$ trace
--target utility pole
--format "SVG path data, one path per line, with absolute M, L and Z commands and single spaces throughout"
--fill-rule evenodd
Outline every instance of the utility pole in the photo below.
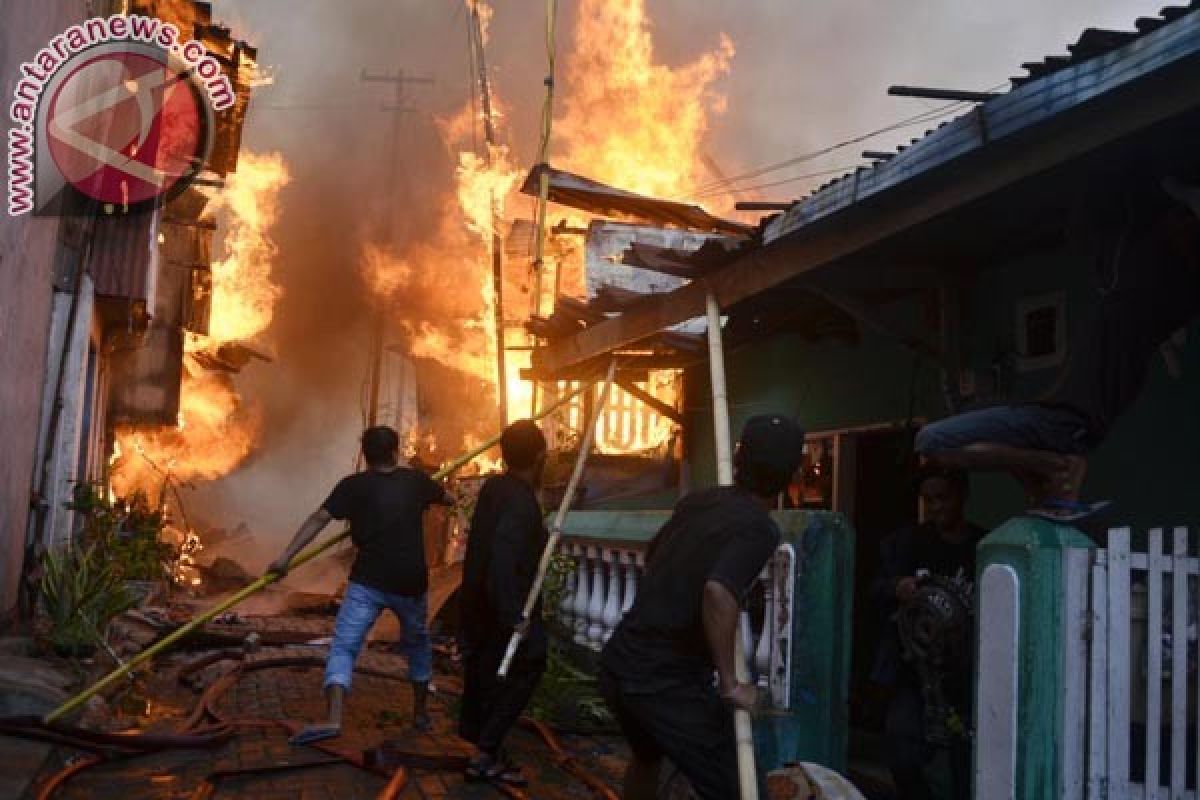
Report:
M 380 220 L 381 239 L 390 237 L 393 247 L 396 243 L 397 199 L 400 186 L 400 147 L 401 115 L 414 112 L 416 108 L 406 103 L 406 87 L 411 84 L 433 85 L 435 78 L 424 76 L 408 77 L 401 68 L 394 74 L 371 74 L 364 67 L 360 75 L 360 81 L 392 84 L 395 95 L 391 104 L 383 104 L 380 110 L 392 114 L 391 146 L 388 151 L 387 186 L 385 190 L 388 201 L 384 206 L 387 210 L 386 217 Z M 379 398 L 385 335 L 385 311 L 381 308 L 376 311 L 372 332 L 368 397 L 368 426 L 375 426 L 378 421 Z
M 497 353 L 497 398 L 501 428 L 506 426 L 508 421 L 506 343 L 503 303 L 503 268 L 502 241 L 499 229 L 501 222 L 500 216 L 497 212 L 497 199 L 493 190 L 491 197 L 492 225 L 492 270 L 494 301 L 494 319 Z M 498 144 L 492 113 L 490 90 L 483 45 L 482 27 L 476 3 L 472 2 L 468 21 L 470 41 L 478 71 L 478 80 L 485 138 L 485 157 L 488 167 L 492 165 L 492 148 Z

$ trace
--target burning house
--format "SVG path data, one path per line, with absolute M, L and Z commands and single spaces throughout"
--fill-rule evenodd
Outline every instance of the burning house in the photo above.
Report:
M 42 551 L 62 546 L 75 536 L 80 522 L 71 506 L 79 491 L 90 484 L 128 496 L 142 491 L 152 504 L 167 505 L 172 481 L 227 472 L 249 449 L 237 437 L 237 397 L 224 377 L 262 354 L 248 340 L 269 321 L 271 285 L 265 279 L 261 234 L 267 210 L 260 205 L 264 170 L 286 181 L 281 163 L 239 155 L 242 128 L 252 87 L 257 79 L 255 48 L 235 38 L 230 29 L 213 22 L 210 4 L 194 2 L 118 4 L 119 10 L 150 15 L 177 25 L 187 37 L 203 43 L 233 87 L 232 107 L 217 115 L 211 155 L 194 185 L 145 214 L 96 213 L 62 217 L 55 236 L 54 289 L 42 362 L 27 375 L 41 375 L 39 412 L 25 422 L 37 436 L 30 463 L 32 507 L 29 514 L 10 514 L 5 524 L 7 541 L 21 544 L 20 561 L 29 575 Z M 217 227 L 214 208 L 224 205 L 231 220 L 219 250 L 213 246 Z M 5 602 L 14 598 L 16 572 L 6 567 Z M 5 298 L 19 307 L 24 297 L 17 292 Z M 180 458 L 181 448 L 192 449 L 187 459 Z M 24 505 L 4 503 L 10 511 Z

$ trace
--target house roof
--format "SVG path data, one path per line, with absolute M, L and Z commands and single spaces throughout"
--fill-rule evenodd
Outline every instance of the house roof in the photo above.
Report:
M 728 264 L 668 293 L 650 295 L 618 316 L 533 351 L 534 365 L 547 376 L 591 361 L 704 311 L 709 293 L 723 310 L 781 286 L 809 287 L 845 274 L 834 266 L 851 262 L 876 263 L 878 259 L 858 258 L 883 247 L 913 241 L 918 231 L 940 231 L 940 237 L 974 234 L 948 222 L 969 219 L 1001 229 L 1013 223 L 1040 219 L 1038 205 L 1071 188 L 1063 180 L 1064 172 L 1109 169 L 1113 157 L 1130 157 L 1139 168 L 1151 169 L 1154 155 L 1196 161 L 1188 144 L 1200 127 L 1200 97 L 1194 92 L 1200 73 L 1200 1 L 1184 8 L 1164 11 L 1161 25 L 1142 23 L 1133 37 L 1084 33 L 1069 57 L 1036 66 L 1008 92 L 939 127 L 886 161 L 862 168 L 822 188 L 761 226 L 761 246 L 747 248 Z M 928 241 L 916 255 L 928 264 Z
M 1158 16 L 1137 19 L 1133 32 L 1088 28 L 1075 43 L 1067 46 L 1068 56 L 1051 56 L 1021 65 L 1028 74 L 1011 79 L 1012 89 L 929 131 L 925 135 L 897 148 L 895 156 L 858 168 L 819 187 L 808 196 L 765 224 L 763 241 L 768 244 L 804 226 L 991 144 L 1015 135 L 1120 87 L 1162 66 L 1200 50 L 1196 24 L 1169 25 L 1200 9 L 1200 0 L 1192 0 L 1188 5 L 1164 7 Z
M 753 226 L 713 216 L 699 206 L 646 196 L 615 187 L 572 173 L 539 164 L 530 173 L 520 191 L 535 196 L 539 193 L 540 176 L 545 172 L 549 174 L 549 201 L 600 215 L 627 215 L 641 220 L 699 231 L 713 231 L 736 235 L 748 235 L 754 232 Z

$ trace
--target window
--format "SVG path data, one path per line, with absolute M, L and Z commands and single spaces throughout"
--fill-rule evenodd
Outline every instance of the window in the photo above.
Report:
M 1022 371 L 1040 370 L 1060 365 L 1064 360 L 1066 345 L 1065 300 L 1063 293 L 1058 292 L 1020 300 L 1017 305 L 1017 343 L 1018 369 Z

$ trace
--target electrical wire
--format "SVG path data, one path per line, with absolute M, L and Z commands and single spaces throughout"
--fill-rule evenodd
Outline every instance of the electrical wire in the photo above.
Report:
M 803 180 L 845 173 L 853 170 L 857 166 L 851 164 L 790 177 L 770 182 L 741 187 L 737 187 L 732 191 L 743 192 L 754 191 L 784 185 Z M 708 192 L 695 195 L 693 199 L 699 200 L 720 195 L 732 190 L 724 188 L 719 188 Z
M 964 101 L 956 101 L 920 113 L 824 147 L 723 179 L 713 181 L 694 187 L 689 194 L 694 197 L 709 194 L 723 187 L 731 187 L 731 191 L 743 191 L 747 188 L 733 185 L 827 155 L 849 146 L 859 144 L 877 136 L 935 120 L 975 104 Z M 999 84 L 983 91 L 994 91 L 1002 87 L 1006 84 Z

